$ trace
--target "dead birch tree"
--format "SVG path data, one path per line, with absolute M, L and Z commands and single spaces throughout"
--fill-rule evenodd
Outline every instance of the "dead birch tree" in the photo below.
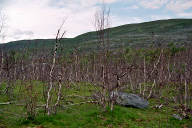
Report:
M 2 35 L 4 26 L 5 22 L 5 19 L 0 9 L 0 38 L 3 37 L 3 33 Z M 1 47 L 0 51 L 1 49 L 1 59 L 0 72 L 0 76 L 3 69 L 4 55 L 3 48 Z M 1 39 L 0 42 L 1 44 Z
M 54 106 L 57 106 L 60 99 L 60 96 L 62 85 L 60 81 L 60 77 L 59 80 L 59 91 L 57 95 L 57 100 L 55 104 L 56 105 L 51 106 L 53 105 L 50 105 L 51 97 L 51 90 L 52 92 L 54 82 L 53 78 L 53 74 L 56 62 L 56 57 L 58 48 L 62 38 L 63 38 L 66 32 L 67 31 L 61 32 L 62 30 L 62 28 L 64 24 L 64 22 L 63 22 L 59 29 L 58 29 L 55 41 L 55 45 L 54 50 L 52 62 L 51 69 L 49 73 L 49 84 L 47 93 L 46 106 L 46 110 L 48 115 L 49 115 L 53 112 L 51 111 Z
M 111 23 L 110 14 L 110 8 L 105 8 L 107 7 L 103 4 L 101 8 L 95 13 L 95 26 L 97 34 L 97 38 L 99 46 L 103 55 L 102 55 L 101 69 L 102 73 L 101 71 L 102 76 L 101 74 L 102 79 L 101 86 L 100 96 L 99 100 L 101 105 L 105 110 L 108 104 L 111 108 L 112 111 L 113 109 L 113 105 L 114 101 L 112 100 L 115 100 L 111 97 L 110 96 L 113 90 L 111 89 L 113 88 L 111 84 L 110 86 L 110 74 L 112 74 L 110 68 L 109 60 L 108 56 L 110 45 L 110 27 Z
M 0 36 L 2 36 L 3 29 L 5 25 L 5 16 L 3 15 L 1 9 L 0 11 Z

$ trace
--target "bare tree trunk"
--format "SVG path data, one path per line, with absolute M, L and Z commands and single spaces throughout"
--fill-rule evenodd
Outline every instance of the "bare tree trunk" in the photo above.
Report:
M 51 112 L 49 111 L 51 111 L 49 105 L 50 100 L 51 96 L 50 94 L 52 90 L 53 86 L 53 72 L 55 65 L 56 59 L 56 55 L 58 47 L 57 37 L 59 36 L 57 36 L 56 39 L 56 41 L 54 51 L 52 63 L 51 69 L 49 75 L 49 82 L 50 80 L 49 84 L 49 88 L 47 94 L 47 100 L 46 105 L 47 113 L 49 116 Z M 58 35 L 59 34 L 59 30 L 58 33 L 57 35 Z
M 143 94 L 142 94 L 144 98 L 145 94 L 146 88 L 146 65 L 145 56 L 144 58 L 144 82 L 143 86 L 144 86 L 143 90 Z
M 57 95 L 57 100 L 55 104 L 55 107 L 58 106 L 60 99 L 61 95 L 62 83 L 60 82 L 62 82 L 61 78 L 63 77 L 59 76 L 59 89 Z
M 185 94 L 184 98 L 185 104 L 185 108 L 189 107 L 188 106 L 188 87 L 186 79 L 185 80 Z
M 131 75 L 128 75 L 129 80 L 130 82 L 131 90 L 134 91 L 133 83 L 132 82 Z
M 4 55 L 2 49 L 1 51 L 1 62 L 0 73 L 0 78 L 3 70 L 4 60 Z
M 149 94 L 147 98 L 147 99 L 151 98 L 153 90 L 154 87 L 156 83 L 155 78 L 154 81 Z
M 51 96 L 51 92 L 53 88 L 53 73 L 55 66 L 56 60 L 56 56 L 58 48 L 58 44 L 63 37 L 65 33 L 65 30 L 62 34 L 60 38 L 59 35 L 60 37 L 60 32 L 62 27 L 64 23 L 64 21 L 57 33 L 55 45 L 53 57 L 51 68 L 49 75 L 49 86 L 47 94 L 46 106 L 47 114 L 50 115 L 51 113 L 51 108 L 50 104 Z

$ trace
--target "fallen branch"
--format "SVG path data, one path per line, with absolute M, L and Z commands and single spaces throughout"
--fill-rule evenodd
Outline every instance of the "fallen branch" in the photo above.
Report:
M 8 105 L 13 103 L 10 102 L 6 102 L 4 103 L 0 103 L 0 105 Z
M 90 98 L 89 97 L 77 95 L 69 95 L 66 97 L 78 97 L 84 99 Z
M 82 102 L 68 105 L 62 105 L 62 107 L 66 107 L 70 106 L 79 105 L 87 103 L 98 103 L 98 101 L 84 101 L 86 102 Z M 0 105 L 7 105 L 12 104 L 14 103 L 8 102 L 4 102 L 6 103 L 0 103 Z M 37 105 L 37 107 L 45 107 L 47 105 L 45 104 L 41 105 Z M 25 106 L 25 104 L 15 104 L 17 106 Z
M 7 105 L 14 104 L 16 102 L 14 101 L 10 102 L 8 102 L 0 103 L 0 105 Z
M 25 106 L 27 104 L 16 104 L 16 102 L 7 102 L 3 103 L 0 103 L 0 105 L 8 105 L 13 104 L 17 106 Z M 47 105 L 45 104 L 41 105 L 37 105 L 37 107 L 45 107 Z
M 98 103 L 98 101 L 87 101 L 78 103 L 67 105 L 62 105 L 62 107 L 66 107 L 71 106 L 80 105 L 88 103 Z

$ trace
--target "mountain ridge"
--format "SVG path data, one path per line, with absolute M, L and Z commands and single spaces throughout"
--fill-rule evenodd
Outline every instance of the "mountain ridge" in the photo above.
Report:
M 159 20 L 147 22 L 139 23 L 128 24 L 122 25 L 115 27 L 110 28 L 110 36 L 111 44 L 112 48 L 115 48 L 121 46 L 119 45 L 137 47 L 137 46 L 141 47 L 145 47 L 151 45 L 152 39 L 153 34 L 154 34 L 157 41 L 163 42 L 163 44 L 167 44 L 169 42 L 174 42 L 187 43 L 184 45 L 188 45 L 192 43 L 190 43 L 190 38 L 192 34 L 192 19 L 168 19 L 164 20 Z M 97 36 L 95 31 L 90 31 L 92 32 L 87 32 L 79 35 L 73 38 L 66 38 L 62 39 L 62 44 L 67 50 L 72 49 L 75 47 L 80 47 L 81 49 L 88 50 L 94 49 L 97 47 L 96 44 Z M 12 41 L 4 44 L 0 44 L 0 47 L 2 47 L 7 50 L 16 50 L 26 48 L 35 48 L 39 49 L 44 48 L 50 48 L 54 45 L 55 39 L 36 39 L 32 40 L 24 40 Z

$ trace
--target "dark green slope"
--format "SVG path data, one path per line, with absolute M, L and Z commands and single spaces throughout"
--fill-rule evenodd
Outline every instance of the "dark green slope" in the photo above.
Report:
M 151 45 L 152 41 L 164 44 L 166 44 L 170 42 L 183 44 L 186 45 L 190 45 L 191 43 L 192 29 L 192 19 L 170 19 L 168 20 L 162 20 L 147 22 L 136 24 L 129 24 L 116 27 L 110 29 L 111 34 L 110 32 L 111 46 L 112 48 L 116 48 L 122 46 L 127 46 L 140 47 L 147 46 Z M 78 36 L 74 38 L 67 38 L 62 40 L 62 44 L 61 44 L 64 48 L 65 49 L 69 51 L 75 47 L 78 47 L 83 50 L 87 50 L 96 49 L 97 47 L 96 38 L 97 40 L 96 32 L 89 32 Z M 4 48 L 5 49 L 21 49 L 26 48 L 33 49 L 52 48 L 54 44 L 55 40 L 53 39 L 38 39 L 36 40 L 25 40 L 10 42 L 5 44 L 1 44 L 0 46 Z
M 129 34 L 151 34 L 149 33 L 153 32 L 157 34 L 173 33 L 179 31 L 184 31 L 181 29 L 188 29 L 188 28 L 192 29 L 192 19 L 172 19 L 168 20 L 163 20 L 148 22 L 137 24 L 135 24 L 125 25 L 114 28 L 112 34 L 116 35 Z

